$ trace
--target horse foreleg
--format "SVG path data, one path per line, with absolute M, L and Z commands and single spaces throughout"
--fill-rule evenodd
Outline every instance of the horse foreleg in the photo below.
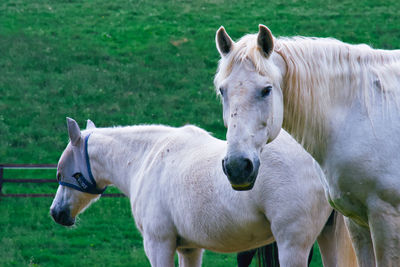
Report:
M 329 218 L 320 234 L 317 239 L 323 263 L 323 266 L 327 267 L 336 266 L 337 264 L 337 255 L 336 250 L 337 246 L 335 240 L 335 212 L 332 212 Z
M 359 267 L 370 267 L 375 266 L 375 260 L 373 246 L 371 237 L 369 229 L 365 227 L 361 226 L 349 218 L 345 217 L 345 221 L 351 237 L 354 249 L 356 254 Z
M 370 207 L 370 211 L 368 217 L 372 240 L 376 259 L 376 266 L 394 267 L 400 266 L 400 256 L 399 252 L 400 248 L 400 220 L 398 210 L 398 208 L 389 203 L 377 198 L 374 201 Z
M 151 238 L 145 236 L 143 240 L 144 242 L 144 246 L 145 252 L 150 262 L 152 267 L 174 267 L 174 256 L 176 249 L 176 244 L 175 240 L 166 239 L 160 240 Z
M 291 244 L 280 244 L 278 241 L 279 258 L 279 262 L 281 267 L 307 267 L 308 265 L 308 260 L 309 256 L 310 248 L 306 248 L 299 246 L 298 246 Z
M 202 262 L 203 249 L 178 249 L 179 266 L 182 267 L 200 267 Z
M 305 216 L 295 220 L 288 221 L 286 217 L 285 220 L 276 220 L 272 223 L 271 228 L 277 244 L 279 263 L 281 267 L 307 267 L 310 251 L 314 244 L 316 238 L 321 230 L 320 228 L 312 227 L 306 227 L 313 224 L 309 218 Z M 286 222 L 286 225 L 282 224 Z

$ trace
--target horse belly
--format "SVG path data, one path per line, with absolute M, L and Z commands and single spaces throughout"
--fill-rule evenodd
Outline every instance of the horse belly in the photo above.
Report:
M 259 247 L 269 243 L 273 243 L 274 239 L 268 222 L 265 218 L 261 218 L 255 222 L 243 222 L 233 221 L 222 223 L 223 219 L 214 224 L 212 223 L 198 227 L 194 227 L 191 233 L 180 233 L 178 241 L 179 239 L 178 247 L 187 248 L 191 248 L 196 247 L 218 252 L 228 253 L 241 251 Z

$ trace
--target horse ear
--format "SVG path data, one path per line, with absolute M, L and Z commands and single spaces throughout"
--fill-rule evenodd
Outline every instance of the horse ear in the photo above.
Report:
M 91 129 L 96 128 L 95 124 L 89 119 L 87 120 L 86 129 Z
M 263 54 L 267 59 L 271 54 L 272 52 L 274 47 L 273 38 L 271 31 L 264 25 L 260 24 L 259 27 L 259 31 L 257 39 L 257 43 L 260 48 L 261 48 Z
M 223 26 L 221 26 L 216 33 L 216 45 L 219 52 L 221 56 L 226 56 L 231 50 L 234 43 L 227 33 L 226 32 Z
M 67 118 L 67 122 L 68 132 L 71 143 L 73 146 L 77 146 L 81 140 L 81 132 L 79 126 L 76 121 L 68 117 Z

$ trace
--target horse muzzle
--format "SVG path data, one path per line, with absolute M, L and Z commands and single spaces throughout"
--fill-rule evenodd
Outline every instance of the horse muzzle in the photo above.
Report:
M 61 225 L 66 226 L 71 226 L 75 224 L 75 218 L 72 217 L 71 218 L 69 209 L 65 208 L 57 209 L 59 208 L 52 208 L 50 211 L 50 213 L 55 222 Z
M 237 156 L 230 156 L 225 157 L 222 161 L 222 167 L 225 174 L 228 178 L 230 182 L 233 189 L 239 191 L 244 191 L 251 190 L 253 187 L 257 177 L 260 164 L 259 158 L 251 159 L 242 155 Z

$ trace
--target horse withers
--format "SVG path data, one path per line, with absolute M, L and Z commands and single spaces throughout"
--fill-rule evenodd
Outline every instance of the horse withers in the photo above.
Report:
M 179 256 L 180 266 L 200 266 L 203 249 L 219 252 L 235 252 L 253 249 L 276 241 L 279 249 L 279 261 L 281 266 L 307 266 L 308 254 L 317 237 L 326 266 L 336 266 L 337 239 L 341 237 L 331 223 L 324 227 L 332 210 L 325 198 L 320 180 L 323 174 L 319 166 L 290 135 L 283 131 L 262 153 L 260 159 L 261 165 L 256 183 L 252 191 L 233 191 L 221 168 L 221 161 L 226 152 L 227 143 L 213 137 L 202 129 L 192 126 L 178 128 L 156 125 L 107 128 L 95 128 L 93 122 L 82 132 L 74 120 L 68 119 L 68 130 L 70 141 L 60 158 L 57 169 L 57 177 L 60 184 L 50 209 L 50 213 L 56 222 L 68 226 L 74 224 L 76 216 L 98 198 L 108 185 L 114 185 L 130 198 L 133 217 L 143 237 L 145 252 L 152 266 L 173 266 L 175 251 Z M 342 226 L 339 231 L 347 231 Z

